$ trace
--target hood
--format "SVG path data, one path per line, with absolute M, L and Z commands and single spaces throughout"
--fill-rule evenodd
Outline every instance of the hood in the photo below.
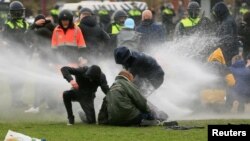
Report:
M 87 16 L 85 17 L 81 20 L 80 24 L 83 24 L 88 26 L 93 27 L 97 25 L 97 22 L 94 16 Z
M 219 21 L 223 21 L 226 17 L 227 18 L 228 15 L 230 15 L 229 11 L 227 7 L 223 2 L 220 2 L 218 3 L 214 6 L 212 10 L 213 14 L 214 16 L 215 14 L 215 19 Z
M 118 64 L 123 64 L 123 65 L 127 63 L 127 60 L 131 57 L 131 53 L 129 49 L 126 47 L 119 47 L 114 50 L 114 54 L 115 62 Z
M 88 78 L 94 80 L 94 81 L 98 81 L 100 79 L 102 71 L 101 73 L 101 71 L 100 67 L 96 65 L 93 65 L 89 67 L 85 73 Z

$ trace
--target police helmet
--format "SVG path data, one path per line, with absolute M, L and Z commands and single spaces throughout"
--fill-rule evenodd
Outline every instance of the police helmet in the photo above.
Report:
M 172 3 L 167 3 L 166 7 L 169 9 L 174 9 L 174 7 Z
M 10 3 L 9 8 L 9 13 L 12 19 L 17 19 L 24 18 L 25 14 L 25 10 L 24 6 L 21 2 L 17 1 L 14 1 Z
M 79 11 L 83 8 L 82 7 L 80 4 L 77 8 L 78 12 Z
M 83 7 L 85 8 L 81 8 L 80 13 L 81 14 L 85 13 L 89 13 L 90 15 L 94 15 L 93 11 L 91 9 L 87 8 Z
M 133 7 L 137 7 L 137 4 L 133 1 L 132 3 L 131 1 L 131 6 Z
M 114 15 L 114 21 L 117 22 L 122 22 L 123 23 L 128 16 L 126 12 L 122 10 L 119 10 L 115 12 Z M 122 18 L 125 20 L 121 21 L 121 19 Z
M 188 8 L 187 8 L 189 16 L 192 18 L 197 18 L 199 14 L 200 10 L 200 6 L 198 2 L 192 1 L 188 4 Z
M 59 9 L 60 7 L 57 3 L 54 7 L 54 9 Z

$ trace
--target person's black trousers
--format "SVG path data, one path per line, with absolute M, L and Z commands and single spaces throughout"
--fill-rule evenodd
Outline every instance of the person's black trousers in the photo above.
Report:
M 63 95 L 63 99 L 66 110 L 68 115 L 68 119 L 73 118 L 74 118 L 73 112 L 72 109 L 72 101 L 76 101 L 79 102 L 82 108 L 85 113 L 87 118 L 87 122 L 90 123 L 96 123 L 95 111 L 94 106 L 94 102 L 95 94 L 93 93 L 87 93 L 83 91 L 79 90 L 71 90 L 67 91 L 64 91 Z

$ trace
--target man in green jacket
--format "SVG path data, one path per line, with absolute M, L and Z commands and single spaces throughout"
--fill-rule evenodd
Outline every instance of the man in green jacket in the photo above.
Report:
M 153 120 L 154 118 L 150 111 L 150 110 L 147 104 L 147 100 L 142 96 L 138 90 L 138 88 L 131 82 L 133 79 L 133 75 L 127 71 L 121 71 L 116 78 L 115 82 L 114 82 L 109 91 L 104 99 L 101 109 L 99 113 L 98 118 L 99 124 L 105 124 L 122 126 L 139 125 L 140 125 L 142 120 L 144 119 L 149 120 Z

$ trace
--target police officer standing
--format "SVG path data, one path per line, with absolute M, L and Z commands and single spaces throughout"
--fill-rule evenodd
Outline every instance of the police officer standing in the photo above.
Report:
M 131 4 L 132 6 L 132 10 L 131 8 L 128 12 L 129 17 L 133 19 L 134 20 L 136 25 L 140 25 L 139 24 L 141 20 L 141 17 L 142 13 L 137 7 L 136 3 L 134 2 L 132 2 Z
M 57 24 L 58 24 L 59 8 L 59 5 L 55 5 L 53 9 L 50 10 L 50 15 L 52 16 L 53 20 L 54 23 Z
M 119 10 L 115 12 L 114 15 L 114 22 L 109 25 L 107 31 L 109 33 L 113 35 L 115 35 L 119 33 L 122 28 L 122 25 L 123 27 L 125 21 L 128 16 L 126 12 L 122 10 Z
M 120 31 L 124 25 L 124 23 L 128 16 L 126 12 L 122 10 L 119 10 L 114 13 L 114 22 L 109 25 L 107 29 L 107 33 L 110 34 L 111 39 L 110 40 L 109 45 L 110 49 L 109 50 L 107 53 L 112 53 L 112 50 L 117 47 L 117 36 Z
M 188 16 L 184 18 L 176 25 L 175 32 L 175 38 L 176 36 L 178 37 L 186 35 L 187 36 L 192 34 L 196 32 L 200 29 L 206 31 L 206 28 L 202 28 L 209 24 L 207 18 L 203 17 L 199 17 L 200 11 L 200 6 L 198 2 L 192 1 L 188 3 Z
M 100 26 L 105 30 L 106 30 L 108 25 L 110 24 L 111 20 L 110 12 L 108 11 L 104 5 L 103 4 L 98 12 L 99 20 L 99 22 Z
M 166 31 L 167 38 L 168 37 L 170 37 L 169 34 L 172 34 L 175 24 L 173 23 L 173 19 L 175 15 L 175 13 L 174 8 L 172 3 L 164 3 L 162 7 L 161 8 L 161 12 L 162 22 L 165 27 Z
M 22 3 L 18 1 L 12 1 L 14 2 L 10 3 L 9 9 L 9 13 L 10 17 L 5 23 L 3 31 L 5 36 L 8 39 L 12 41 L 16 41 L 20 43 L 24 43 L 24 36 L 23 36 L 25 32 L 29 27 L 28 21 L 27 23 L 25 20 L 25 9 Z
M 243 2 L 241 6 L 239 11 L 240 15 L 244 16 L 243 15 L 248 12 L 249 12 L 249 8 L 246 2 Z
M 25 18 L 25 9 L 22 3 L 18 1 L 14 1 L 10 3 L 9 8 L 9 13 L 10 17 L 9 18 L 5 23 L 3 31 L 3 34 L 8 43 L 9 47 L 8 50 L 9 50 L 14 48 L 15 49 L 10 51 L 12 52 L 18 52 L 19 54 L 25 52 L 29 51 L 27 46 L 25 46 L 25 33 L 28 28 L 29 28 L 29 24 L 25 21 L 24 16 Z M 21 100 L 21 92 L 20 92 L 23 85 L 22 79 L 18 77 L 19 76 L 13 74 L 10 78 L 10 86 L 12 97 L 12 106 L 15 107 L 22 107 L 27 106 Z M 14 57 L 15 58 L 9 58 L 9 60 L 14 59 L 16 59 L 16 53 Z

